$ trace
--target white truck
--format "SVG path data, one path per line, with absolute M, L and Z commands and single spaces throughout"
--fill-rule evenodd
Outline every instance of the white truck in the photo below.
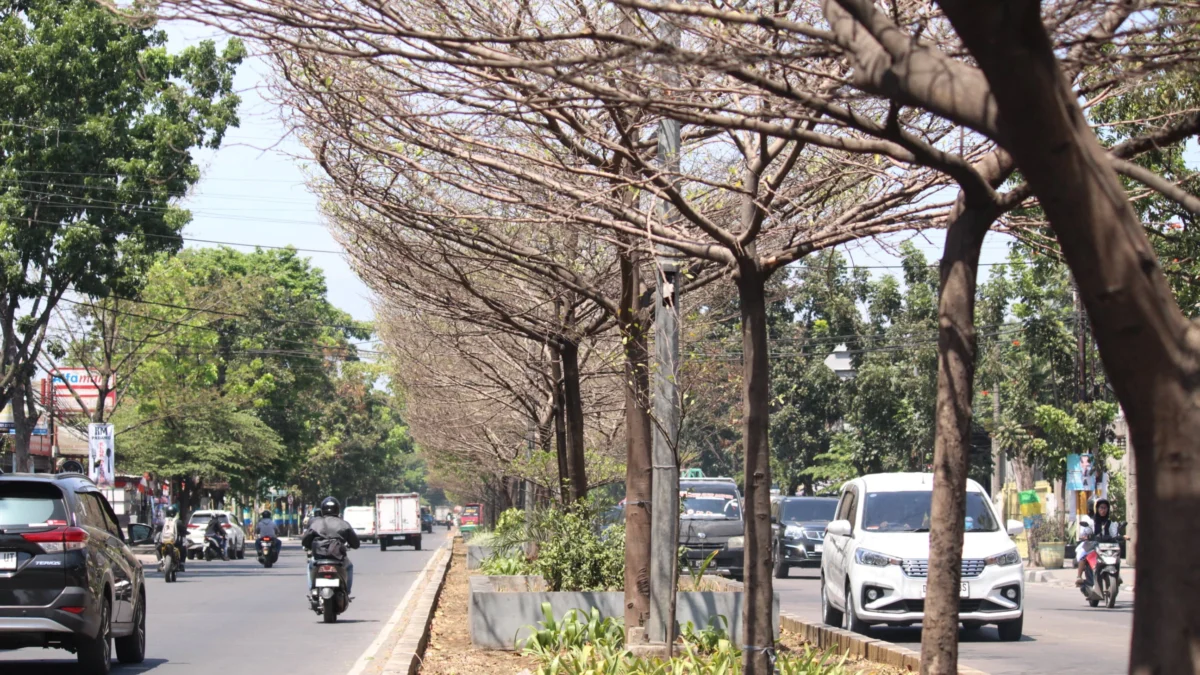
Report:
M 447 527 L 450 525 L 451 510 L 448 505 L 434 507 L 434 516 L 435 524 L 441 525 Z
M 412 545 L 416 551 L 421 549 L 421 540 L 420 496 L 416 493 L 404 493 L 402 494 L 380 494 L 376 496 L 375 509 L 375 535 L 379 542 L 381 550 L 386 551 L 389 545 Z

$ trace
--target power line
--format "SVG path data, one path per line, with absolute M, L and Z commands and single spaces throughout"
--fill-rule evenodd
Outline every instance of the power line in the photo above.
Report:
M 342 256 L 348 255 L 345 251 L 339 251 L 320 249 L 299 248 L 294 246 L 285 246 L 244 243 L 205 239 L 181 235 L 165 235 L 143 232 L 129 232 L 92 224 L 74 223 L 64 223 L 34 219 L 19 219 L 23 222 L 32 224 L 42 227 L 54 227 L 84 229 L 90 227 L 106 233 L 127 236 L 140 236 L 158 239 L 174 240 L 237 247 L 244 247 L 268 250 L 283 250 L 304 253 L 327 254 Z

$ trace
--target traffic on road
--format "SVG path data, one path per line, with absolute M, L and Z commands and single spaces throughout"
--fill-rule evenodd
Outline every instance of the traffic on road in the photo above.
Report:
M 279 537 L 267 519 L 254 527 L 257 537 L 250 539 L 228 511 L 198 511 L 179 532 L 178 549 L 169 534 L 148 552 L 135 553 L 102 491 L 85 476 L 74 474 L 0 474 L 0 672 L 10 675 L 141 673 L 281 672 L 322 674 L 346 672 L 376 637 L 446 534 L 425 532 L 424 545 L 405 551 L 362 547 L 352 527 L 341 519 L 338 501 L 327 497 L 302 538 Z M 416 493 L 392 496 L 413 505 L 406 521 L 389 525 L 394 529 L 421 529 Z M 315 642 L 325 646 L 318 651 L 293 648 Z

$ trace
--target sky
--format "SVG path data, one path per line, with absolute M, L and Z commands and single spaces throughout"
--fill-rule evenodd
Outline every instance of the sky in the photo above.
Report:
M 211 246 L 215 242 L 272 246 L 293 246 L 304 251 L 325 273 L 331 302 L 361 321 L 373 318 L 370 291 L 350 268 L 339 246 L 324 225 L 315 198 L 305 187 L 305 178 L 313 170 L 304 160 L 305 150 L 296 139 L 288 137 L 282 111 L 264 91 L 269 79 L 269 65 L 254 57 L 241 65 L 234 83 L 243 99 L 240 128 L 230 131 L 221 150 L 197 152 L 203 178 L 182 205 L 192 210 L 193 221 L 185 230 L 186 246 Z M 842 247 L 853 265 L 870 266 L 874 275 L 901 273 L 895 252 L 902 241 L 909 239 L 932 261 L 940 259 L 944 236 L 943 230 L 891 235 L 885 238 L 859 241 Z M 206 38 L 225 39 L 210 28 L 178 23 L 166 25 L 172 50 Z M 981 278 L 986 278 L 988 266 L 1003 261 L 1012 238 L 992 231 L 985 240 L 981 261 Z M 238 246 L 239 250 L 253 250 L 253 246 Z

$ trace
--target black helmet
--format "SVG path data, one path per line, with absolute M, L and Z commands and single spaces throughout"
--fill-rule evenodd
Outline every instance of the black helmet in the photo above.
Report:
M 1103 498 L 1096 501 L 1095 505 L 1095 509 L 1096 515 L 1099 515 L 1099 510 L 1101 505 L 1108 507 L 1108 517 L 1111 517 L 1112 513 L 1111 505 L 1108 499 Z
M 167 518 L 174 518 L 179 514 L 179 509 L 176 505 L 172 504 L 167 507 L 165 512 Z
M 320 514 L 323 516 L 331 516 L 336 517 L 340 515 L 340 504 L 337 499 L 331 496 L 329 496 L 322 500 L 320 507 Z
M 264 519 L 271 519 L 272 515 L 271 511 L 267 510 L 265 510 L 261 512 L 261 517 Z

